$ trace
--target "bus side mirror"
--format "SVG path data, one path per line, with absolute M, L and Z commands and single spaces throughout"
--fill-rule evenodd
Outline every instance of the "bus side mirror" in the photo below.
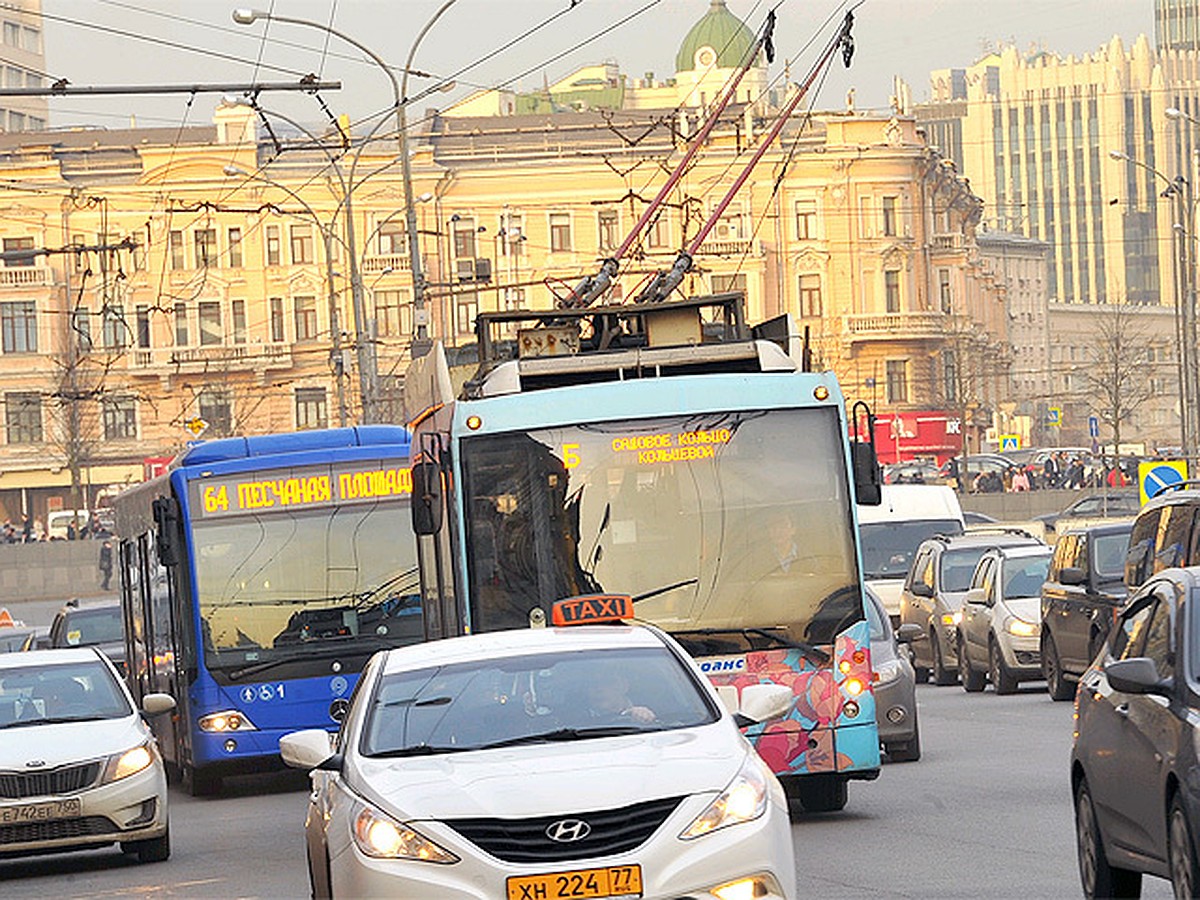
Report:
M 874 446 L 870 443 L 856 441 L 851 443 L 851 459 L 855 482 L 856 500 L 859 505 L 876 506 L 882 503 L 881 474 Z
M 411 506 L 414 534 L 419 535 L 433 535 L 439 533 L 442 527 L 443 502 L 441 472 L 439 466 L 432 462 L 420 462 L 412 466 L 413 493 Z
M 152 501 L 152 513 L 156 528 L 156 545 L 159 561 L 166 566 L 176 566 L 180 558 L 178 549 L 180 514 L 177 500 L 169 497 L 159 497 Z

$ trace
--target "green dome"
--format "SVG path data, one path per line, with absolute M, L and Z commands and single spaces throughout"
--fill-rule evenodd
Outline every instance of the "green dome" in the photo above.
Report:
M 729 11 L 724 0 L 712 0 L 710 9 L 689 31 L 678 51 L 676 61 L 676 72 L 682 72 L 697 69 L 696 54 L 703 47 L 710 47 L 716 54 L 716 66 L 720 68 L 735 68 L 741 65 L 755 41 L 755 36 L 744 23 Z

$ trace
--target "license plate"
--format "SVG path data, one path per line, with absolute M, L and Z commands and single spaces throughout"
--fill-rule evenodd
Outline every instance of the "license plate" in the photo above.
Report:
M 81 816 L 81 801 L 78 797 L 35 804 L 27 804 L 16 806 L 0 807 L 0 823 L 8 824 L 70 818 L 75 818 Z
M 576 870 L 544 875 L 516 876 L 507 878 L 507 900 L 579 900 L 585 898 L 642 897 L 642 882 L 640 865 L 629 865 L 581 870 Z

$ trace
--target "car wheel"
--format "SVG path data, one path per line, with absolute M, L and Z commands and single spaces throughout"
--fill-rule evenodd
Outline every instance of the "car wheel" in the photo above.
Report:
M 1084 895 L 1087 900 L 1114 897 L 1140 897 L 1142 873 L 1110 866 L 1107 859 L 1086 780 L 1081 780 L 1076 790 L 1075 804 L 1077 852 L 1081 881 Z
M 994 639 L 989 642 L 989 677 L 996 693 L 1001 695 L 1015 693 L 1018 683 L 1016 679 L 1009 671 L 1004 662 L 1002 652 Z
M 1169 860 L 1172 886 L 1176 898 L 1194 898 L 1199 887 L 1196 850 L 1186 812 L 1180 798 L 1177 793 L 1172 800 L 1169 816 Z
M 967 656 L 965 642 L 960 637 L 958 648 L 958 654 L 960 678 L 963 687 L 966 692 L 975 693 L 983 691 L 986 682 L 985 672 L 977 672 L 973 669 Z
M 181 784 L 188 794 L 195 797 L 212 796 L 220 792 L 222 784 L 222 777 L 204 770 L 197 770 L 194 766 L 186 765 L 182 769 Z
M 1042 667 L 1049 695 L 1054 701 L 1064 701 L 1072 698 L 1074 694 L 1072 687 L 1064 678 L 1055 643 L 1052 637 L 1048 637 L 1043 641 L 1042 654 Z
M 847 781 L 843 778 L 825 775 L 808 775 L 790 779 L 790 788 L 789 792 L 806 812 L 831 812 L 843 810 L 848 799 Z
M 914 729 L 912 738 L 907 741 L 895 742 L 885 745 L 885 751 L 890 761 L 897 762 L 914 762 L 919 760 L 921 755 L 919 724 L 914 711 Z
M 162 862 L 168 859 L 170 855 L 170 837 L 168 828 L 160 837 L 139 841 L 120 843 L 122 852 L 136 854 L 140 863 Z
M 930 632 L 931 649 L 933 660 L 932 676 L 935 684 L 942 686 L 952 685 L 958 681 L 958 673 L 946 667 L 944 663 L 944 656 L 936 630 Z

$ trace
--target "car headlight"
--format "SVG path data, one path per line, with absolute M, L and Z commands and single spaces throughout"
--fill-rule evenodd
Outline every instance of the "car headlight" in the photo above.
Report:
M 106 762 L 102 783 L 108 783 L 120 780 L 142 771 L 154 763 L 157 757 L 157 750 L 152 740 L 122 753 L 111 755 Z
M 889 683 L 897 679 L 900 675 L 902 671 L 902 665 L 899 659 L 892 659 L 881 663 L 874 667 L 874 679 L 876 685 L 881 685 Z
M 956 612 L 942 614 L 941 621 L 944 626 L 951 627 L 955 627 L 961 624 L 963 616 L 962 611 L 954 611 Z
M 353 821 L 352 834 L 355 843 L 359 850 L 368 856 L 387 859 L 407 859 L 445 864 L 457 863 L 460 858 L 436 844 L 416 831 L 400 823 L 384 813 L 369 806 L 364 805 Z
M 768 801 L 768 783 L 763 764 L 757 754 L 750 754 L 738 773 L 721 794 L 681 833 L 680 838 L 686 840 L 696 838 L 731 825 L 752 821 L 765 813 Z
M 249 731 L 257 730 L 256 726 L 242 713 L 237 710 L 228 710 L 204 715 L 197 722 L 202 731 L 212 733 L 219 733 Z
M 1017 636 L 1028 637 L 1036 635 L 1039 630 L 1039 625 L 1015 617 L 1009 619 L 1006 624 L 1006 629 L 1009 633 Z

